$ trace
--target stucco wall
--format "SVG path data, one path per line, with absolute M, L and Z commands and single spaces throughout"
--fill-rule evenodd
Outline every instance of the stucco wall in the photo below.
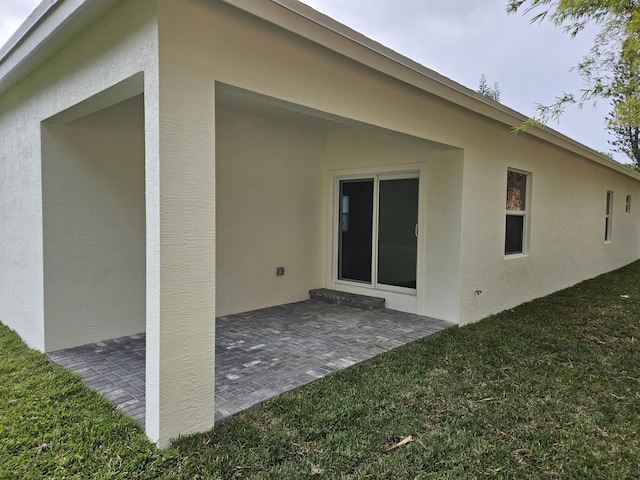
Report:
M 308 299 L 308 289 L 321 287 L 324 280 L 325 227 L 324 188 L 326 180 L 323 167 L 325 136 L 323 131 L 236 111 L 216 109 L 216 210 L 216 252 L 216 314 L 221 315 Z M 285 276 L 275 276 L 278 265 L 285 268 Z
M 454 147 L 427 164 L 427 222 L 424 267 L 427 274 L 422 311 L 465 323 L 617 267 L 638 258 L 635 221 L 617 218 L 626 193 L 619 189 L 636 189 L 637 182 L 571 153 L 545 143 L 530 135 L 520 138 L 513 136 L 508 126 L 470 112 L 348 58 L 351 53 L 371 64 L 385 64 L 385 60 L 316 26 L 307 25 L 309 33 L 346 54 L 340 54 L 227 5 L 186 2 L 179 6 L 169 2 L 162 3 L 163 15 L 172 19 L 172 30 L 166 34 L 173 39 L 161 53 L 169 70 L 177 75 L 192 63 L 199 78 L 221 82 L 357 122 Z M 517 259 L 504 258 L 504 239 L 506 172 L 509 166 L 532 172 L 533 196 L 530 256 Z M 339 162 L 327 153 L 327 170 L 382 165 L 388 162 L 364 149 L 345 148 Z M 615 191 L 614 241 L 604 246 L 602 227 L 604 223 L 603 202 L 607 189 Z M 292 30 L 303 30 L 304 19 L 282 10 Z M 418 84 L 415 73 L 395 63 L 388 68 Z M 587 241 L 581 233 L 594 229 L 597 240 Z M 564 206 L 580 197 L 578 212 Z M 332 193 L 328 187 L 324 198 L 330 201 Z M 571 192 L 565 202 L 559 192 Z M 605 189 L 603 180 L 608 180 L 614 186 Z
M 215 83 L 219 82 L 361 123 L 361 133 L 347 141 L 337 140 L 332 153 L 327 153 L 323 197 L 324 219 L 333 195 L 333 187 L 327 179 L 329 170 L 429 161 L 430 173 L 424 178 L 434 186 L 426 194 L 438 196 L 424 203 L 439 223 L 444 212 L 451 219 L 436 229 L 424 229 L 422 241 L 440 246 L 441 250 L 420 262 L 430 274 L 424 283 L 435 287 L 420 299 L 420 312 L 453 319 L 458 317 L 459 273 L 460 190 L 462 174 L 462 156 L 459 149 L 456 159 L 444 154 L 451 145 L 461 144 L 462 135 L 458 128 L 448 129 L 446 124 L 459 125 L 462 117 L 459 109 L 448 109 L 445 103 L 430 96 L 421 95 L 416 90 L 332 53 L 328 50 L 224 4 L 193 2 L 181 3 L 161 2 L 160 18 L 170 19 L 171 28 L 162 29 L 161 60 L 163 78 L 174 77 L 184 82 L 187 72 L 193 73 L 187 82 L 164 96 L 180 97 L 191 104 L 212 97 Z M 219 230 L 218 237 L 218 260 L 227 263 L 218 267 L 218 283 L 229 279 L 230 286 L 218 284 L 216 314 L 249 309 L 259 305 L 249 293 L 240 299 L 239 279 L 260 298 L 299 299 L 302 294 L 273 294 L 288 278 L 272 278 L 279 250 L 276 246 L 270 252 L 260 249 L 264 256 L 257 263 L 254 256 L 246 256 L 246 246 L 238 244 L 238 250 L 228 250 L 235 245 Z M 369 129 L 369 124 L 429 140 L 436 138 L 445 144 L 428 149 L 418 140 L 411 142 Z M 322 232 L 324 273 L 331 267 L 327 225 L 313 225 L 305 221 L 316 232 Z M 268 202 L 269 196 L 279 197 L 281 193 L 277 180 L 263 183 L 264 193 L 263 202 Z M 216 171 L 218 187 L 240 191 L 243 184 L 228 185 L 222 164 Z M 227 142 L 225 126 L 216 122 L 216 142 Z M 311 269 L 317 257 L 303 255 L 300 250 L 296 265 L 309 260 Z M 252 258 L 258 273 L 252 278 L 245 264 Z M 265 238 L 270 239 L 274 230 L 260 220 Z M 258 151 L 247 135 L 241 148 Z M 217 204 L 216 215 L 225 215 L 225 208 Z M 226 297 L 235 305 L 231 308 L 225 307 Z M 262 156 L 278 157 L 263 149 Z M 327 149 L 332 136 L 327 133 Z M 443 208 L 441 198 L 449 199 Z M 236 174 L 230 183 L 239 181 Z M 260 282 L 266 290 L 260 293 Z M 448 183 L 451 190 L 443 191 Z
M 463 111 L 405 84 L 332 52 L 328 49 L 223 3 L 190 1 L 179 2 L 165 1 L 159 4 L 160 19 L 166 22 L 167 29 L 160 29 L 167 41 L 160 52 L 162 65 L 172 76 L 190 70 L 196 77 L 187 80 L 182 76 L 183 82 L 207 82 L 209 92 L 213 91 L 213 80 L 350 119 L 458 147 L 465 136 L 461 128 L 450 128 L 463 118 Z M 294 13 L 282 12 L 284 16 L 301 21 Z M 179 93 L 187 95 L 185 84 Z M 354 43 L 353 50 L 360 50 Z
M 0 96 L 0 164 L 0 218 L 0 320 L 16 330 L 31 347 L 45 350 L 44 309 L 43 244 L 42 186 L 41 179 L 41 122 L 140 72 L 145 72 L 145 89 L 148 98 L 154 99 L 157 90 L 155 2 L 121 2 L 89 29 L 80 34 L 50 59 L 16 85 Z M 158 115 L 153 112 L 156 102 L 150 101 L 146 117 L 152 120 Z M 114 92 L 113 103 L 132 96 L 127 91 L 124 97 Z M 153 143 L 151 144 L 150 158 L 154 158 Z M 147 136 L 153 137 L 152 132 L 147 131 Z
M 513 138 L 508 127 L 453 105 L 418 88 L 427 84 L 436 91 L 449 88 L 358 44 L 271 2 L 246 2 L 287 23 L 288 31 L 220 2 L 159 0 L 155 1 L 123 1 L 0 98 L 0 214 L 3 218 L 0 247 L 0 319 L 17 330 L 33 348 L 47 349 L 44 310 L 54 271 L 43 267 L 43 223 L 54 217 L 43 213 L 43 201 L 62 198 L 62 192 L 52 194 L 41 181 L 42 146 L 56 159 L 53 142 L 80 148 L 84 142 L 72 129 L 88 127 L 87 118 L 71 128 L 40 126 L 46 119 L 68 122 L 144 92 L 145 188 L 146 209 L 147 433 L 163 446 L 173 437 L 213 426 L 216 293 L 216 255 L 216 237 L 216 213 L 233 216 L 236 206 L 218 209 L 217 201 L 237 200 L 244 179 L 238 165 L 224 165 L 227 150 L 238 148 L 228 158 L 250 158 L 250 166 L 258 167 L 259 144 L 238 146 L 235 141 L 248 129 L 254 139 L 272 140 L 270 159 L 283 173 L 265 171 L 267 190 L 262 198 L 275 197 L 271 208 L 282 208 L 294 199 L 322 217 L 332 197 L 328 171 L 411 162 L 407 157 L 420 159 L 424 166 L 426 221 L 422 227 L 424 279 L 421 312 L 466 323 L 638 258 L 638 208 L 625 218 L 623 207 L 626 193 L 640 200 L 639 183 L 530 137 Z M 325 180 L 312 177 L 321 148 L 319 136 L 301 125 L 282 126 L 278 122 L 243 118 L 243 126 L 226 130 L 235 114 L 220 113 L 223 122 L 217 126 L 215 91 L 217 81 L 345 119 L 364 126 L 364 130 L 331 140 L 334 155 L 325 155 Z M 509 166 L 532 172 L 531 249 L 528 257 L 504 259 L 504 214 L 506 170 Z M 280 263 L 279 252 L 286 256 L 286 277 L 270 281 L 269 296 L 279 293 L 277 280 L 314 279 L 322 273 L 317 256 L 301 277 L 295 271 L 317 244 L 313 232 L 329 243 L 327 227 L 304 218 L 306 249 L 282 251 L 278 242 L 288 242 L 280 229 L 291 227 L 291 219 L 283 217 L 277 226 L 264 227 L 274 243 L 252 259 L 269 277 Z M 613 242 L 604 245 L 604 201 L 607 189 L 614 191 Z M 447 146 L 423 151 L 422 142 L 400 142 L 372 133 L 379 128 Z M 233 259 L 240 259 L 248 246 L 223 233 L 219 239 Z M 144 72 L 139 89 L 117 88 L 96 102 L 96 95 Z M 289 195 L 278 191 L 277 179 L 284 176 L 289 185 L 301 183 L 310 190 Z M 260 197 L 254 195 L 242 211 L 258 221 L 256 209 Z M 107 110 L 95 116 L 96 124 L 116 130 Z M 309 169 L 293 158 L 303 152 L 312 154 Z M 216 136 L 222 138 L 220 170 L 216 169 Z M 300 31 L 328 44 L 326 48 L 291 32 Z M 226 281 L 222 272 L 236 269 L 230 262 L 221 266 L 219 281 Z M 139 222 L 139 198 L 131 224 Z M 52 178 L 52 164 L 45 165 L 45 177 Z M 300 219 L 303 209 L 287 212 Z M 49 225 L 46 231 L 56 236 L 56 227 Z M 92 132 L 88 138 L 102 138 L 102 133 Z M 325 248 L 324 266 L 331 256 Z M 399 151 L 402 158 L 386 159 Z M 383 66 L 385 74 L 370 66 Z
M 462 152 L 440 145 L 361 126 L 347 126 L 324 130 L 218 107 L 216 115 L 216 154 L 217 202 L 216 314 L 222 315 L 306 299 L 309 289 L 330 285 L 335 274 L 335 259 L 331 249 L 332 221 L 326 222 L 335 215 L 329 206 L 335 193 L 330 176 L 367 172 L 387 173 L 402 166 L 410 170 L 422 169 L 427 194 L 423 199 L 420 240 L 423 244 L 420 263 L 422 295 L 409 308 L 431 316 L 458 321 L 459 308 L 459 247 L 461 208 Z M 405 305 L 393 303 L 399 295 L 389 295 L 388 304 L 401 308 Z M 285 266 L 285 277 L 276 277 L 276 266 Z M 356 288 L 357 293 L 382 294 Z
M 326 164 L 329 171 L 334 175 L 361 173 L 387 173 L 401 166 L 409 170 L 420 170 L 423 192 L 419 214 L 418 296 L 411 306 L 403 296 L 351 288 L 355 293 L 381 295 L 387 295 L 387 305 L 392 308 L 406 309 L 436 318 L 459 321 L 460 247 L 463 152 L 444 145 L 373 129 L 360 127 L 330 131 L 327 136 Z M 335 257 L 329 250 L 326 258 L 328 274 L 327 284 L 335 278 Z M 332 184 L 327 186 L 327 199 L 334 195 Z M 330 245 L 331 239 L 327 237 L 325 241 Z
M 469 121 L 470 129 L 486 132 L 486 140 L 479 136 L 470 137 L 465 153 L 465 163 L 462 252 L 461 318 L 464 322 L 473 321 L 619 267 L 638 259 L 640 252 L 640 210 L 632 203 L 640 194 L 640 182 L 527 136 L 515 137 L 479 119 Z M 529 254 L 525 256 L 504 257 L 504 240 L 506 191 L 506 174 L 508 167 L 531 172 L 531 192 L 530 213 L 531 217 Z M 612 242 L 606 244 L 604 236 L 606 194 L 607 190 L 614 191 L 613 226 Z M 632 196 L 631 213 L 625 213 L 626 194 Z M 501 138 L 501 142 L 492 142 L 492 138 Z M 473 294 L 476 289 L 483 291 L 480 295 Z
M 45 319 L 46 350 L 56 350 L 145 331 L 145 245 L 144 104 L 141 95 L 67 124 L 42 123 L 42 156 Z

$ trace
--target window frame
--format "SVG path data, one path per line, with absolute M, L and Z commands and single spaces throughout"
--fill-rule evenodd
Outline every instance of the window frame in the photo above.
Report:
M 611 243 L 612 239 L 612 229 L 613 207 L 613 191 L 607 191 L 606 194 L 605 219 L 605 243 Z
M 532 179 L 532 173 L 520 169 L 508 167 L 503 198 L 506 202 L 508 193 L 508 182 L 509 172 L 511 172 L 524 175 L 525 179 L 524 186 L 524 210 L 510 210 L 505 207 L 505 214 L 504 243 L 503 250 L 505 259 L 519 258 L 529 256 L 530 252 L 530 231 Z M 507 245 L 507 217 L 523 217 L 522 226 L 522 242 L 521 251 L 508 253 L 506 249 Z

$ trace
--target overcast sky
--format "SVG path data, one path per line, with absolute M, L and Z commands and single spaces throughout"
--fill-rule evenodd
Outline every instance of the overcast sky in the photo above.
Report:
M 0 0 L 0 45 L 4 45 L 9 38 L 17 29 L 21 24 L 40 2 L 40 0 Z
M 507 0 L 304 0 L 307 4 L 404 55 L 476 91 L 481 74 L 485 74 L 490 83 L 498 82 L 501 93 L 501 102 L 526 115 L 535 115 L 535 103 L 548 104 L 564 92 L 579 92 L 583 86 L 580 77 L 570 69 L 590 50 L 594 31 L 585 31 L 573 40 L 551 24 L 531 25 L 523 14 L 507 15 L 505 9 Z M 605 126 L 605 117 L 611 108 L 607 102 L 599 102 L 595 109 L 590 105 L 580 110 L 572 108 L 562 118 L 559 124 L 554 123 L 550 126 L 598 151 L 609 152 L 608 135 Z M 0 0 L 0 44 L 4 44 L 41 0 Z M 615 158 L 625 163 L 627 159 L 619 154 L 614 154 Z

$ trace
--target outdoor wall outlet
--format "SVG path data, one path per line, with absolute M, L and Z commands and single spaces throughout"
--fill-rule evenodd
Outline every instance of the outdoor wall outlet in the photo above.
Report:
M 279 276 L 283 276 L 285 273 L 284 267 L 277 267 L 276 270 L 276 275 Z

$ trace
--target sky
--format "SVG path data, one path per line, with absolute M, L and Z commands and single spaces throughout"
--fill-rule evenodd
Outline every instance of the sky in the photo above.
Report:
M 9 38 L 18 28 L 27 17 L 35 8 L 40 2 L 40 0 L 0 0 L 0 45 L 4 45 Z
M 591 48 L 595 29 L 589 29 L 572 39 L 559 28 L 548 23 L 530 24 L 530 17 L 520 13 L 510 15 L 506 13 L 507 0 L 303 0 L 306 4 L 326 14 L 384 45 L 469 88 L 477 90 L 480 78 L 484 74 L 491 85 L 497 81 L 501 94 L 501 103 L 527 116 L 534 116 L 536 103 L 549 104 L 564 92 L 579 93 L 584 84 L 577 73 L 571 70 Z M 608 140 L 612 139 L 606 130 L 605 119 L 611 108 L 607 101 L 599 101 L 595 107 L 590 103 L 581 110 L 571 106 L 558 123 L 549 123 L 550 127 L 600 152 L 613 153 L 615 159 L 627 164 L 628 159 L 619 153 L 612 152 Z M 41 0 L 0 0 L 0 44 L 4 44 Z

